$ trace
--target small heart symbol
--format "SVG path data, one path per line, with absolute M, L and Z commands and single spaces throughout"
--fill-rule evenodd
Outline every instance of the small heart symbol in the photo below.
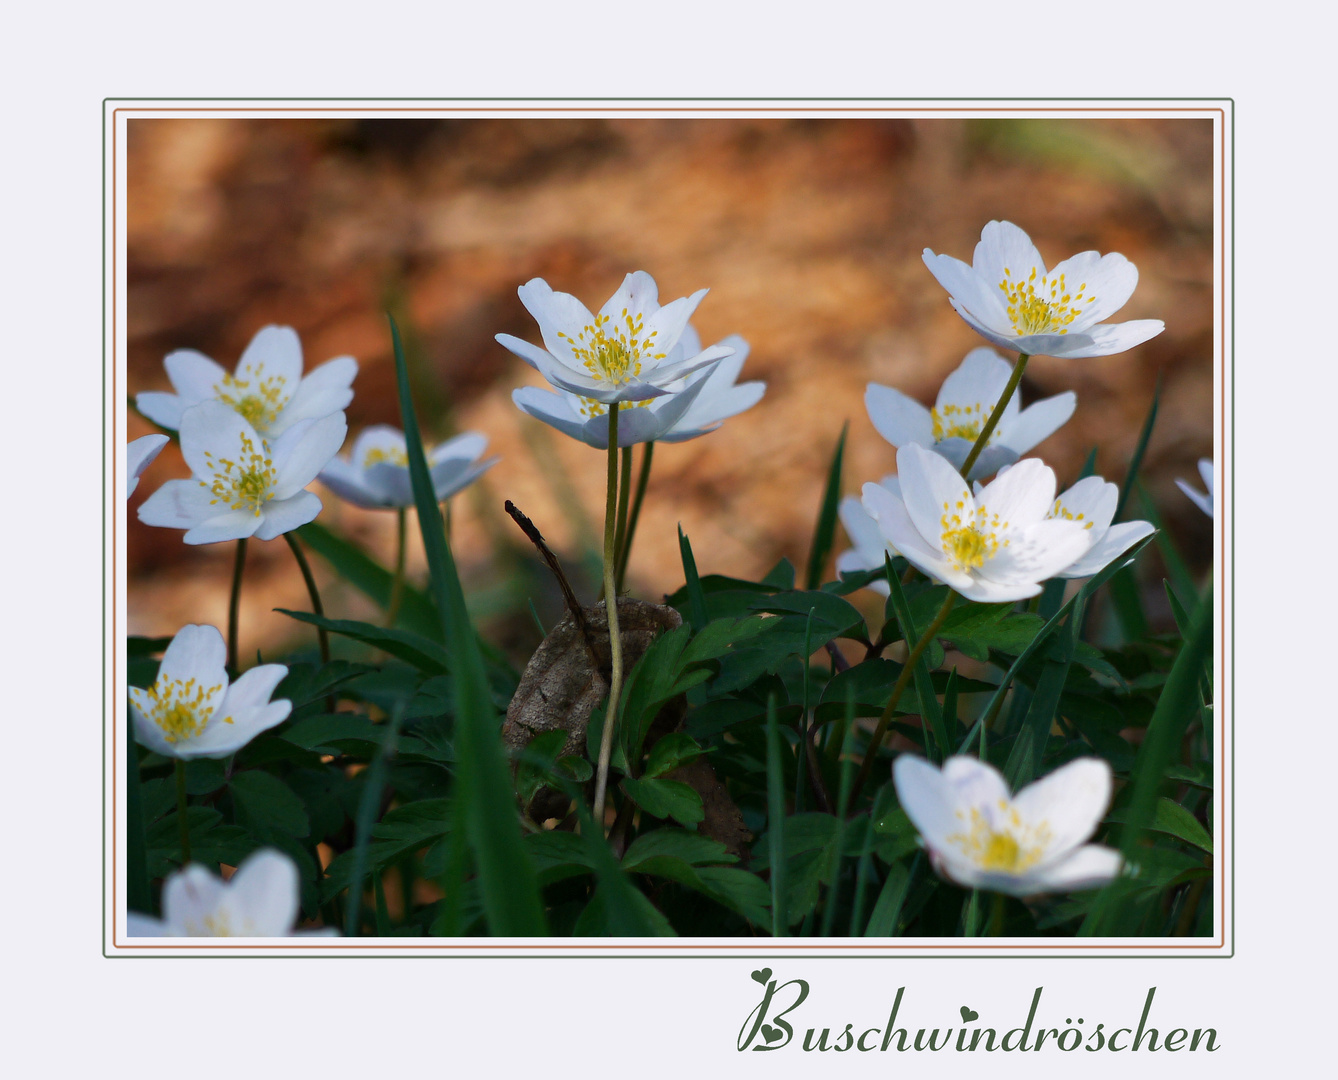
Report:
M 961 1006 L 960 1011 L 963 1023 L 967 1023 L 972 1022 L 978 1019 L 979 1014 L 965 1006 Z
M 762 1024 L 761 1031 L 767 1044 L 770 1044 L 782 1038 L 783 1034 L 781 1029 L 766 1024 Z
M 772 969 L 765 968 L 751 972 L 751 978 L 760 984 L 765 985 L 770 979 L 772 975 Z

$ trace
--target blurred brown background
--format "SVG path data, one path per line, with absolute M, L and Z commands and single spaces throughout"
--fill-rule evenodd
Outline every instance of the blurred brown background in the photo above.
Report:
M 530 514 L 577 576 L 594 566 L 603 512 L 604 456 L 518 412 L 509 392 L 540 377 L 492 340 L 499 331 L 539 341 L 515 288 L 534 275 L 598 308 L 631 269 L 651 272 L 665 301 L 710 286 L 694 320 L 706 344 L 739 332 L 753 345 L 743 376 L 768 382 L 762 403 L 701 440 L 660 447 L 628 577 L 633 594 L 652 599 L 682 583 L 675 524 L 691 537 L 701 572 L 756 576 L 786 555 L 802 570 L 831 452 L 844 421 L 851 421 L 844 491 L 893 471 L 894 453 L 868 422 L 861 398 L 869 380 L 895 386 L 929 403 L 943 378 L 979 340 L 954 312 L 919 258 L 924 246 L 969 261 L 984 222 L 1007 218 L 1027 230 L 1050 266 L 1080 250 L 1121 251 L 1139 266 L 1140 286 L 1116 319 L 1163 318 L 1167 332 L 1124 355 L 1090 360 L 1033 359 L 1023 384 L 1024 403 L 1071 388 L 1079 394 L 1076 417 L 1037 450 L 1069 484 L 1094 444 L 1101 474 L 1120 481 L 1161 374 L 1162 410 L 1142 473 L 1178 545 L 1200 573 L 1209 565 L 1209 523 L 1172 485 L 1212 451 L 1212 132 L 1208 120 L 564 119 L 512 120 L 217 120 L 132 120 L 129 132 L 129 392 L 168 388 L 161 358 L 175 348 L 197 348 L 231 370 L 251 336 L 266 323 L 292 324 L 301 335 L 308 367 L 347 352 L 361 364 L 349 413 L 350 441 L 367 423 L 399 423 L 385 310 L 394 311 L 410 342 L 421 419 L 435 438 L 468 428 L 485 432 L 504 461 L 454 501 L 454 551 L 476 610 L 522 657 L 537 639 L 525 607 L 532 594 L 549 625 L 556 609 L 502 503 L 508 497 Z M 149 468 L 129 509 L 130 632 L 171 635 L 185 622 L 225 623 L 232 544 L 186 548 L 179 531 L 142 526 L 133 511 L 163 480 L 187 475 L 174 445 Z M 242 624 L 243 650 L 274 650 L 306 635 L 271 607 L 306 607 L 305 591 L 283 543 L 250 544 Z M 319 518 L 390 563 L 394 514 L 355 511 L 315 484 L 327 507 Z M 313 560 L 331 615 L 366 618 L 372 610 Z M 416 536 L 410 544 L 412 574 L 424 572 Z M 154 430 L 132 413 L 129 438 Z

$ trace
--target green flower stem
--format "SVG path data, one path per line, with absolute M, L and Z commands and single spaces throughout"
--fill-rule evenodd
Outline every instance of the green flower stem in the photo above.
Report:
M 175 762 L 175 770 L 177 811 L 179 826 L 181 857 L 181 866 L 185 867 L 191 860 L 191 851 L 188 816 L 185 763 L 183 759 L 177 758 Z
M 993 897 L 992 912 L 987 932 L 988 936 L 1002 936 L 1004 920 L 1006 899 L 1004 893 L 995 893 Z
M 621 449 L 621 468 L 618 501 L 618 519 L 615 540 L 615 580 L 617 563 L 621 561 L 622 553 L 625 543 L 629 520 L 629 507 L 630 503 L 633 447 L 629 446 Z
M 402 599 L 405 576 L 407 540 L 406 520 L 407 516 L 407 509 L 401 506 L 397 512 L 397 552 L 395 570 L 387 610 L 385 624 L 388 629 L 394 627 Z
M 630 557 L 630 553 L 649 479 L 653 455 L 654 441 L 644 443 L 636 489 L 627 521 L 626 533 L 621 542 L 616 569 L 616 588 L 622 590 Z
M 604 539 L 604 587 L 611 657 L 611 679 L 598 760 L 594 806 L 594 821 L 597 829 L 603 830 L 604 808 L 609 767 L 622 685 L 622 646 L 617 616 L 616 553 L 617 500 L 619 483 L 619 458 L 617 438 L 619 403 L 612 403 L 609 408 L 607 493 Z
M 911 650 L 897 679 L 888 702 L 882 713 L 867 750 L 852 792 L 851 801 L 862 789 L 872 769 L 878 750 L 882 743 L 894 711 L 917 663 L 946 620 L 954 605 L 958 594 L 950 590 L 942 606 L 915 646 Z
M 291 531 L 283 534 L 300 568 L 308 590 L 314 613 L 324 619 L 324 612 L 319 593 L 309 563 Z M 323 626 L 317 626 L 322 663 L 327 665 L 330 660 L 329 643 L 327 631 Z
M 988 442 L 990 436 L 995 429 L 1007 405 L 1017 389 L 1030 356 L 1025 353 L 1020 353 L 1008 382 L 1000 398 L 962 466 L 960 472 L 963 477 L 967 477 Z
M 239 672 L 238 655 L 238 632 L 240 596 L 247 544 L 247 538 L 238 538 L 231 587 L 229 610 L 228 635 L 228 673 L 234 679 Z

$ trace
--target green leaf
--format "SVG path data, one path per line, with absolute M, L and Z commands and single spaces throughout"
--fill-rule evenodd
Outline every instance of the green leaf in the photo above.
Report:
M 701 796 L 687 783 L 662 779 L 624 779 L 622 785 L 627 795 L 647 813 L 662 819 L 671 817 L 686 826 L 694 826 L 705 818 Z
M 1185 807 L 1165 797 L 1159 797 L 1154 805 L 1152 817 L 1146 826 L 1149 830 L 1166 834 L 1186 842 L 1208 853 L 1213 854 L 1213 841 L 1206 829 Z M 1116 810 L 1107 815 L 1107 820 L 1113 822 L 1127 822 L 1129 818 L 1128 810 Z
M 806 573 L 806 587 L 810 590 L 817 589 L 822 580 L 822 573 L 832 549 L 835 533 L 841 490 L 841 480 L 844 452 L 849 425 L 847 420 L 843 427 L 835 449 L 829 469 L 820 510 L 816 524 Z
M 662 737 L 652 746 L 644 775 L 645 779 L 659 777 L 707 753 L 691 736 L 685 733 L 677 732 Z
M 783 557 L 764 576 L 760 582 L 761 586 L 770 586 L 780 590 L 793 590 L 795 586 L 795 568 L 787 557 Z
M 788 936 L 789 901 L 785 847 L 786 826 L 784 796 L 786 785 L 781 762 L 781 749 L 775 698 L 774 694 L 768 696 L 766 727 L 766 759 L 769 854 L 772 868 L 770 878 L 773 937 Z
M 547 927 L 535 875 L 523 843 L 510 776 L 500 743 L 499 726 L 477 638 L 466 611 L 464 595 L 444 531 L 444 525 L 430 477 L 413 403 L 405 358 L 397 327 L 391 318 L 400 407 L 417 514 L 429 568 L 431 586 L 455 683 L 456 749 L 460 762 L 455 774 L 456 797 L 462 800 L 467 834 L 477 863 L 486 920 L 492 933 L 501 936 L 542 935 Z
M 807 617 L 811 610 L 813 617 L 812 643 L 815 650 L 836 637 L 845 637 L 868 643 L 864 618 L 857 609 L 844 598 L 822 591 L 782 592 L 756 600 L 752 605 L 753 610 L 782 614 L 795 614 Z
M 310 613 L 278 608 L 273 610 L 300 621 L 323 627 L 330 632 L 345 636 L 382 650 L 430 675 L 444 675 L 450 668 L 446 652 L 437 642 L 406 630 L 391 629 L 353 620 L 329 619 Z
M 673 857 L 694 866 L 738 862 L 737 857 L 729 853 L 724 844 L 697 833 L 666 827 L 644 833 L 633 841 L 624 855 L 622 865 L 625 870 L 635 870 L 646 860 L 661 857 Z
M 384 611 L 389 606 L 393 584 L 393 574 L 379 565 L 357 546 L 338 536 L 317 522 L 312 522 L 296 530 L 298 537 L 310 549 L 326 560 L 339 576 L 370 598 Z M 434 639 L 440 634 L 440 623 L 428 597 L 407 583 L 403 582 L 397 623 L 407 630 Z
M 337 754 L 347 750 L 362 754 L 370 753 L 381 744 L 385 725 L 378 725 L 365 715 L 347 712 L 308 716 L 280 732 L 280 738 L 310 751 L 325 754 Z
M 892 864 L 864 933 L 865 937 L 887 937 L 896 935 L 901 914 L 920 860 L 918 855 L 911 868 L 900 862 Z
M 235 773 L 227 783 L 242 819 L 269 826 L 295 837 L 303 837 L 309 834 L 310 824 L 304 803 L 281 779 L 269 773 L 254 769 Z
M 926 658 L 927 650 L 917 661 L 914 671 L 914 684 L 919 697 L 922 714 L 927 722 L 938 748 L 937 757 L 931 756 L 930 760 L 942 761 L 951 754 L 950 739 L 932 683 Z M 895 610 L 902 634 L 907 642 L 918 642 L 920 631 L 911 618 L 911 613 L 899 580 L 894 573 L 888 572 L 887 577 L 891 591 L 890 600 Z
M 685 576 L 689 615 L 689 623 L 694 630 L 700 630 L 705 627 L 708 620 L 705 597 L 698 574 L 690 542 L 679 525 L 678 530 L 680 552 Z

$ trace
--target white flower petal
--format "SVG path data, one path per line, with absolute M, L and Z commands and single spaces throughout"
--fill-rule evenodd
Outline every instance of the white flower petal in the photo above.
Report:
M 550 360 L 577 370 L 582 365 L 574 356 L 571 343 L 567 338 L 578 339 L 582 330 L 594 326 L 595 317 L 583 303 L 571 294 L 555 291 L 541 278 L 535 278 L 518 288 L 518 295 L 522 303 L 539 325 L 541 335 Z M 502 339 L 511 335 L 498 335 L 498 341 L 524 359 L 532 360 L 514 348 L 511 342 Z
M 261 540 L 271 540 L 282 534 L 314 520 L 322 508 L 322 502 L 318 496 L 308 491 L 300 491 L 288 499 L 272 499 L 264 505 L 259 524 L 252 535 Z
M 1213 460 L 1210 458 L 1203 458 L 1198 461 L 1197 466 L 1200 476 L 1210 499 L 1214 496 L 1215 487 Z
M 195 478 L 212 482 L 219 459 L 225 459 L 238 462 L 245 460 L 243 445 L 248 442 L 256 453 L 261 451 L 263 441 L 249 422 L 228 405 L 216 400 L 209 400 L 187 409 L 183 414 L 180 435 L 182 453 Z
M 899 804 L 930 848 L 936 850 L 948 848 L 947 838 L 961 830 L 962 823 L 957 814 L 958 806 L 952 793 L 939 768 L 920 757 L 909 754 L 900 754 L 893 763 L 893 778 Z
M 303 359 L 300 339 L 293 327 L 269 325 L 257 332 L 243 353 L 235 373 L 237 380 L 273 380 L 278 393 L 278 400 L 286 404 L 295 392 L 302 377 Z
M 936 579 L 957 587 L 969 584 L 971 577 L 954 569 L 944 558 L 940 549 L 932 547 L 915 526 L 900 496 L 895 495 L 883 485 L 864 484 L 862 503 L 865 510 L 876 522 L 885 542 L 923 572 Z
M 339 497 L 357 506 L 367 509 L 385 508 L 385 504 L 378 493 L 372 491 L 366 484 L 363 470 L 357 468 L 341 458 L 335 456 L 321 471 L 317 479 Z
M 187 529 L 218 514 L 218 506 L 213 504 L 213 495 L 198 480 L 168 480 L 138 507 L 137 516 L 144 523 L 151 526 Z
M 936 399 L 936 407 L 942 412 L 945 406 L 981 407 L 981 422 L 987 419 L 1006 388 L 1014 366 L 991 348 L 981 347 L 970 351 L 957 368 L 947 376 Z M 1004 428 L 1016 412 L 1018 398 L 1016 392 L 1010 399 L 999 426 Z
M 1007 272 L 1013 281 L 1026 281 L 1034 269 L 1038 279 L 1046 275 L 1045 265 L 1038 251 L 1025 231 L 1009 221 L 991 221 L 982 228 L 981 238 L 974 250 L 972 267 L 987 285 L 997 290 Z
M 226 896 L 227 884 L 198 864 L 190 864 L 180 871 L 169 876 L 164 884 L 162 892 L 162 910 L 165 922 L 178 936 L 217 936 L 211 926 Z
M 311 483 L 338 452 L 346 437 L 347 427 L 345 416 L 341 411 L 315 420 L 301 420 L 278 437 L 271 448 L 271 456 L 276 477 L 270 497 L 271 501 L 287 499 Z
M 134 912 L 127 912 L 126 923 L 126 934 L 130 937 L 153 937 L 172 936 L 167 924 L 159 920 Z
M 291 858 L 273 849 L 261 849 L 244 860 L 228 883 L 228 904 L 237 914 L 248 936 L 263 937 L 289 936 L 298 917 L 300 902 L 298 869 Z
M 733 351 L 730 347 L 723 344 L 717 344 L 709 347 L 701 352 L 678 363 L 666 364 L 644 373 L 644 378 L 657 387 L 667 387 L 673 382 L 704 367 L 731 355 Z
M 1068 391 L 1034 403 L 1016 414 L 1004 429 L 1001 424 L 999 442 L 1021 456 L 1047 438 L 1071 418 L 1076 408 L 1076 393 Z M 1013 400 L 1017 400 L 1016 393 Z
M 1079 847 L 1062 861 L 1037 868 L 1025 877 L 1029 892 L 1050 892 L 1073 891 L 1101 887 L 1118 875 L 1122 865 L 1122 859 L 1119 853 L 1105 846 L 1092 844 Z
M 130 441 L 127 446 L 127 471 L 128 475 L 127 498 L 132 494 L 138 485 L 139 478 L 170 440 L 166 435 L 152 434 Z
M 159 678 L 184 681 L 195 678 L 200 685 L 210 686 L 220 682 L 225 688 L 228 682 L 225 670 L 226 648 L 221 632 L 215 626 L 204 624 L 188 624 L 180 629 L 165 650 L 159 669 Z
M 180 398 L 179 411 L 216 397 L 220 386 L 228 374 L 223 367 L 196 350 L 182 349 L 170 353 L 163 361 L 169 379 Z
M 1057 497 L 1061 509 L 1083 524 L 1092 523 L 1095 532 L 1104 532 L 1109 526 L 1118 503 L 1119 490 L 1117 486 L 1098 476 L 1090 476 L 1082 479 Z
M 183 412 L 186 406 L 182 398 L 175 394 L 163 392 L 143 392 L 136 395 L 135 402 L 137 410 L 148 419 L 162 427 L 175 431 L 179 429 Z
M 1052 282 L 1057 280 L 1060 273 L 1065 273 L 1067 293 L 1076 295 L 1080 287 L 1085 287 L 1085 296 L 1093 298 L 1093 302 L 1082 307 L 1080 315 L 1069 326 L 1070 333 L 1082 332 L 1112 315 L 1126 304 L 1138 283 L 1138 270 L 1123 254 L 1113 253 L 1102 256 L 1097 251 L 1087 251 L 1064 261 L 1051 271 L 1049 277 Z
M 903 502 L 912 522 L 930 550 L 938 550 L 943 530 L 943 515 L 960 515 L 963 521 L 971 520 L 975 507 L 974 499 L 965 482 L 953 467 L 941 456 L 913 443 L 898 449 L 897 460 Z M 898 549 L 906 553 L 907 549 L 898 543 Z
M 1162 320 L 1136 320 L 1117 324 L 1100 324 L 1080 333 L 1057 338 L 1053 346 L 1048 341 L 1028 347 L 1025 342 L 1032 339 L 1020 339 L 1016 347 L 1026 351 L 1063 358 L 1086 358 L 1112 355 L 1126 351 L 1161 333 L 1165 328 Z
M 1007 540 L 978 570 L 979 578 L 1004 586 L 1032 586 L 1058 574 L 1086 554 L 1091 545 L 1091 533 L 1076 523 L 1060 520 L 1044 520 L 1008 530 L 1000 535 Z M 1034 595 L 1038 588 L 1022 595 Z
M 687 297 L 677 299 L 647 315 L 643 324 L 647 337 L 653 334 L 653 354 L 664 354 L 664 360 L 679 339 L 689 320 L 709 290 L 701 289 Z M 651 358 L 643 361 L 643 377 L 647 377 L 661 363 Z M 726 355 L 728 350 L 718 355 Z
M 1111 799 L 1112 777 L 1110 766 L 1100 758 L 1086 757 L 1074 760 L 1022 789 L 1013 800 L 1013 807 L 1029 827 L 1038 828 L 1043 824 L 1048 828 L 1050 838 L 1040 865 L 1047 865 L 1062 858 L 1082 844 L 1093 834 L 1105 813 Z
M 659 309 L 658 288 L 652 276 L 644 271 L 636 271 L 626 275 L 620 286 L 600 310 L 600 315 L 609 317 L 615 324 L 619 324 L 625 314 L 635 320 L 638 315 L 647 319 Z
M 512 395 L 513 402 L 522 411 L 573 438 L 593 446 L 607 447 L 607 433 L 601 443 L 591 441 L 591 432 L 584 417 L 574 411 L 567 396 L 531 386 L 514 389 Z
M 1084 578 L 1096 574 L 1135 543 L 1157 530 L 1149 523 L 1142 520 L 1114 525 L 1104 531 L 1086 554 L 1056 576 L 1069 579 Z M 1101 530 L 1093 529 L 1094 534 Z
M 924 263 L 936 279 L 948 292 L 955 308 L 962 314 L 964 308 L 974 312 L 976 318 L 996 332 L 1011 336 L 1012 330 L 1002 298 L 996 286 L 989 285 L 966 264 L 955 258 L 945 255 L 937 255 L 926 247 L 922 256 Z M 1007 343 L 1003 348 L 1011 348 Z
M 1214 517 L 1214 510 L 1211 498 L 1191 487 L 1184 481 L 1177 478 L 1175 482 L 1181 491 L 1204 513 L 1210 517 Z
M 225 510 L 201 521 L 188 530 L 183 536 L 183 543 L 194 545 L 222 542 L 249 537 L 258 533 L 264 518 L 247 509 Z
M 430 473 L 435 494 L 438 501 L 444 501 L 471 484 L 502 459 L 496 456 L 474 464 L 462 458 L 446 458 L 431 468 Z
M 471 462 L 479 458 L 486 450 L 488 443 L 487 435 L 476 432 L 464 432 L 436 446 L 427 456 L 428 464 L 433 467 L 447 460 Z
M 1017 528 L 1041 521 L 1052 508 L 1055 496 L 1056 479 L 1053 471 L 1038 459 L 1030 458 L 1019 462 L 1001 473 L 980 491 L 976 503 L 985 507 L 991 521 L 998 520 L 1008 527 Z
M 152 709 L 152 703 L 144 689 L 132 687 L 127 690 L 130 702 L 130 713 L 137 742 L 151 751 L 166 757 L 176 757 L 175 745 L 167 740 L 162 731 L 149 715 Z
M 219 714 L 236 716 L 240 714 L 268 704 L 274 691 L 288 673 L 288 668 L 281 664 L 263 664 L 248 670 L 229 686 L 223 701 L 218 710 Z
M 346 409 L 353 399 L 351 384 L 358 371 L 357 361 L 351 355 L 334 358 L 315 368 L 302 379 L 291 399 L 269 426 L 267 433 L 271 438 L 276 437 L 299 421 L 306 419 L 317 419 Z
M 867 386 L 864 399 L 866 410 L 873 425 L 879 434 L 895 447 L 911 444 L 930 446 L 934 444 L 931 412 L 918 402 L 894 388 L 871 383 Z
M 977 809 L 989 820 L 994 821 L 1001 811 L 1000 802 L 1008 803 L 1010 796 L 1009 789 L 1001 773 L 989 764 L 965 755 L 956 755 L 948 757 L 942 768 L 943 779 L 957 805 Z

